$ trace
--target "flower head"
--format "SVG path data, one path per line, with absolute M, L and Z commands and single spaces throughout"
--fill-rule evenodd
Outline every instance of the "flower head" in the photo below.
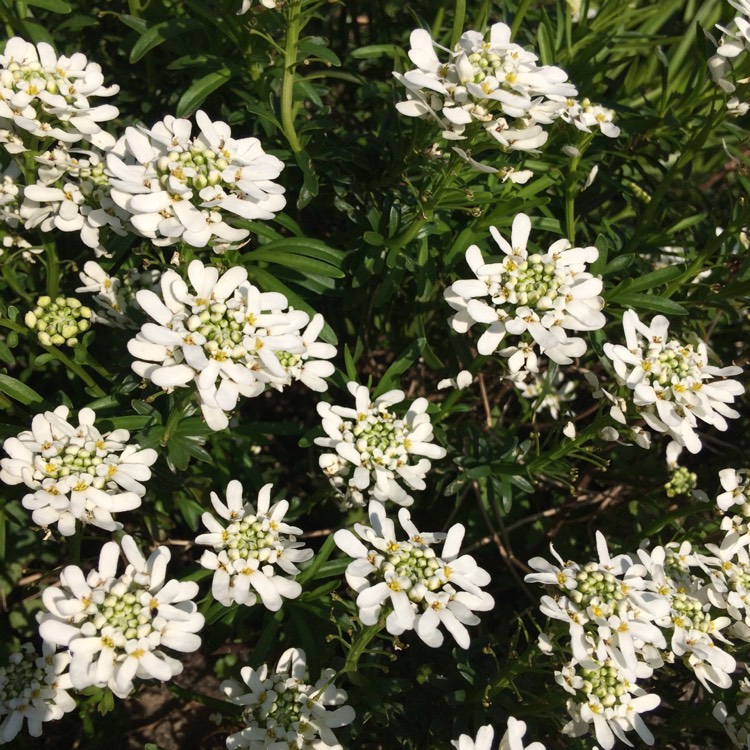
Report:
M 603 301 L 601 297 L 602 281 L 586 271 L 586 266 L 599 256 L 596 247 L 573 248 L 567 240 L 558 240 L 544 253 L 529 253 L 527 246 L 531 225 L 528 215 L 520 214 L 514 218 L 510 244 L 493 226 L 490 232 L 505 256 L 498 262 L 487 263 L 475 244 L 466 251 L 466 259 L 476 278 L 454 282 L 445 292 L 445 298 L 456 313 L 450 320 L 452 328 L 462 334 L 478 322 L 487 326 L 476 345 L 481 355 L 494 353 L 508 334 L 518 338 L 518 344 L 499 351 L 510 360 L 511 374 L 520 373 L 525 366 L 531 372 L 538 371 L 534 347 L 558 364 L 568 364 L 587 350 L 583 338 L 567 336 L 567 331 L 590 331 L 602 328 L 606 320 L 601 312 Z
M 212 246 L 218 253 L 245 240 L 250 231 L 232 226 L 233 217 L 249 220 L 269 220 L 285 206 L 284 188 L 273 181 L 282 172 L 283 164 L 279 159 L 265 153 L 256 138 L 234 139 L 228 125 L 220 121 L 213 122 L 200 110 L 195 117 L 201 133 L 191 137 L 191 121 L 168 116 L 149 130 L 130 127 L 107 158 L 107 165 L 112 178 L 112 200 L 129 214 L 132 225 L 137 233 L 153 240 L 155 245 L 169 245 L 182 241 L 195 247 Z
M 342 750 L 332 730 L 349 724 L 356 718 L 352 707 L 341 705 L 347 700 L 347 693 L 333 685 L 334 669 L 325 669 L 315 684 L 307 684 L 306 653 L 301 649 L 292 648 L 284 652 L 275 668 L 271 670 L 267 664 L 256 670 L 245 666 L 241 671 L 244 686 L 232 679 L 221 683 L 222 689 L 232 703 L 243 707 L 244 729 L 227 737 L 227 749 L 244 748 L 251 750 L 282 750 L 312 747 L 323 749 Z M 333 710 L 326 710 L 330 706 L 338 706 Z
M 278 293 L 262 293 L 247 281 L 247 270 L 236 265 L 220 276 L 217 269 L 194 259 L 187 269 L 192 288 L 173 270 L 166 271 L 160 278 L 161 297 L 151 290 L 141 290 L 136 295 L 137 304 L 156 322 L 147 322 L 128 344 L 129 351 L 136 359 L 132 366 L 135 372 L 162 388 L 170 389 L 195 383 L 203 415 L 212 429 L 219 430 L 228 426 L 228 412 L 234 411 L 240 396 L 255 397 L 271 386 L 280 390 L 295 380 L 299 380 L 319 392 L 328 388 L 324 378 L 333 373 L 333 365 L 321 360 L 333 357 L 337 351 L 333 346 L 314 341 L 323 324 L 322 316 L 309 317 L 305 312 L 289 309 L 286 297 Z
M 281 607 L 283 598 L 296 598 L 301 592 L 301 587 L 293 578 L 299 571 L 295 564 L 308 560 L 314 555 L 311 549 L 301 549 L 303 545 L 294 535 L 302 533 L 301 529 L 284 523 L 283 519 L 289 507 L 288 501 L 282 500 L 270 505 L 272 484 L 265 485 L 258 494 L 257 509 L 243 501 L 241 483 L 233 479 L 228 485 L 226 504 L 221 502 L 215 493 L 211 493 L 212 504 L 219 516 L 229 523 L 225 526 L 210 513 L 204 513 L 202 519 L 209 532 L 196 537 L 196 543 L 213 547 L 213 551 L 205 551 L 199 561 L 203 567 L 214 571 L 212 590 L 213 597 L 226 606 L 235 602 L 239 604 L 254 605 L 259 597 L 268 609 L 275 611 Z M 279 575 L 278 569 L 289 576 Z
M 152 449 L 140 449 L 137 444 L 128 444 L 128 430 L 120 429 L 102 434 L 95 425 L 96 413 L 88 408 L 79 410 L 77 427 L 68 421 L 69 411 L 66 406 L 58 406 L 54 411 L 35 415 L 31 429 L 4 441 L 3 448 L 10 457 L 0 460 L 0 480 L 11 485 L 22 483 L 34 491 L 23 498 L 23 506 L 32 511 L 32 520 L 45 528 L 56 523 L 61 534 L 69 536 L 75 533 L 77 521 L 112 531 L 123 526 L 113 520 L 112 514 L 137 508 L 146 490 L 142 483 L 151 477 L 150 466 L 156 461 L 157 453 Z
M 117 108 L 109 104 L 92 105 L 89 98 L 112 96 L 118 92 L 119 86 L 105 87 L 100 65 L 89 61 L 82 53 L 58 57 L 51 46 L 43 41 L 36 45 L 14 36 L 8 41 L 0 58 L 0 140 L 12 154 L 24 151 L 32 138 L 57 140 L 68 143 L 86 140 L 101 148 L 110 148 L 114 143 L 114 138 L 101 129 L 99 123 L 114 119 L 118 114 Z
M 721 368 L 709 365 L 705 343 L 685 344 L 668 336 L 669 320 L 661 315 L 656 315 L 648 325 L 642 322 L 634 311 L 629 310 L 622 316 L 626 345 L 607 343 L 603 347 L 606 355 L 612 361 L 619 383 L 627 387 L 635 410 L 651 429 L 669 435 L 676 447 L 685 447 L 692 453 L 700 452 L 701 442 L 696 430 L 698 419 L 723 431 L 728 428 L 726 418 L 737 418 L 740 414 L 728 405 L 745 390 L 738 381 L 724 378 L 742 373 L 741 368 L 734 366 Z
M 134 678 L 168 680 L 182 671 L 182 663 L 164 652 L 164 648 L 185 652 L 195 651 L 200 645 L 200 638 L 196 633 L 203 627 L 204 619 L 192 600 L 198 593 L 197 583 L 166 580 L 166 570 L 170 557 L 169 549 L 161 545 L 145 559 L 131 536 L 124 536 L 119 544 L 113 541 L 105 544 L 101 550 L 98 567 L 86 576 L 78 566 L 68 565 L 60 574 L 60 587 L 49 587 L 43 591 L 42 600 L 47 611 L 39 614 L 39 632 L 45 642 L 66 648 L 71 656 L 70 675 L 73 687 L 80 690 L 89 686 L 108 687 L 119 697 L 127 697 L 132 690 Z M 120 551 L 124 554 L 128 565 L 118 577 L 117 570 Z
M 466 625 L 476 625 L 480 621 L 473 611 L 488 611 L 494 607 L 494 599 L 481 588 L 490 583 L 490 576 L 470 555 L 458 555 L 465 530 L 461 524 L 455 524 L 446 534 L 420 532 L 412 522 L 408 509 L 401 508 L 398 515 L 400 524 L 409 539 L 398 542 L 394 522 L 386 516 L 384 506 L 373 499 L 368 506 L 371 526 L 355 525 L 356 535 L 348 530 L 339 530 L 334 534 L 335 543 L 353 559 L 346 571 L 347 582 L 358 595 L 356 601 L 362 623 L 371 626 L 378 621 L 384 606 L 389 610 L 386 620 L 386 629 L 395 636 L 413 628 L 423 641 L 434 648 L 440 646 L 445 638 L 437 627 L 442 624 L 462 648 L 469 648 L 470 638 Z M 439 556 L 432 547 L 440 541 L 444 542 Z
M 78 336 L 90 328 L 91 323 L 92 311 L 77 299 L 73 297 L 57 297 L 53 299 L 48 296 L 42 296 L 37 300 L 36 307 L 27 313 L 24 319 L 27 326 L 36 331 L 39 342 L 44 346 L 63 346 L 76 347 L 79 342 Z
M 42 735 L 42 723 L 60 718 L 66 713 L 75 708 L 76 702 L 66 691 L 71 687 L 70 678 L 66 672 L 70 659 L 67 653 L 55 654 L 52 646 L 44 644 L 41 656 L 31 643 L 24 643 L 20 650 L 10 655 L 7 665 L 0 666 L 0 744 L 11 742 L 17 735 L 26 719 L 29 734 L 36 737 Z
M 432 443 L 433 432 L 425 398 L 419 398 L 413 402 L 403 418 L 390 409 L 404 399 L 404 393 L 399 390 L 388 391 L 372 401 L 367 387 L 351 382 L 346 386 L 355 399 L 355 409 L 320 402 L 318 408 L 327 437 L 314 439 L 316 444 L 336 451 L 320 456 L 320 465 L 340 495 L 345 505 L 365 505 L 365 491 L 372 497 L 383 502 L 390 500 L 405 506 L 413 502 L 412 498 L 399 482 L 403 481 L 410 489 L 425 489 L 424 478 L 431 467 L 430 459 L 438 459 L 446 456 L 446 450 Z

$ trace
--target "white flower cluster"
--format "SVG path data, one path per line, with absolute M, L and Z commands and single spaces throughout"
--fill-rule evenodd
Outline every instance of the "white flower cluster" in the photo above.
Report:
M 227 749 L 246 748 L 253 750 L 280 750 L 309 748 L 343 750 L 332 730 L 349 724 L 355 719 L 355 711 L 349 706 L 343 705 L 347 698 L 347 693 L 333 684 L 335 669 L 325 669 L 315 684 L 308 684 L 306 653 L 301 649 L 292 648 L 284 652 L 273 671 L 266 664 L 257 669 L 245 667 L 240 671 L 245 685 L 231 679 L 222 682 L 221 688 L 232 703 L 242 707 L 245 728 L 226 739 Z M 333 710 L 326 710 L 330 706 L 338 706 Z
M 11 654 L 6 665 L 0 667 L 0 744 L 11 742 L 17 735 L 26 719 L 29 735 L 36 737 L 41 735 L 43 722 L 56 720 L 75 708 L 75 700 L 66 692 L 72 686 L 66 670 L 70 661 L 69 655 L 65 653 L 55 654 L 52 646 L 44 644 L 41 656 L 31 643 L 24 643 L 20 650 Z
M 141 312 L 136 297 L 137 291 L 143 289 L 156 290 L 162 272 L 157 268 L 141 271 L 131 268 L 118 277 L 110 275 L 95 261 L 87 261 L 79 275 L 83 286 L 77 288 L 76 293 L 90 293 L 95 295 L 93 300 L 100 309 L 92 311 L 92 320 L 97 323 L 119 328 L 137 328 L 128 310 Z
M 491 27 L 488 42 L 478 31 L 466 31 L 452 51 L 438 46 L 425 29 L 416 29 L 410 36 L 409 58 L 418 67 L 403 74 L 394 71 L 395 78 L 406 88 L 407 100 L 396 104 L 397 109 L 406 116 L 432 119 L 441 129 L 443 138 L 452 141 L 462 140 L 482 129 L 506 151 L 531 151 L 542 147 L 549 137 L 545 127 L 560 119 L 573 124 L 580 130 L 590 132 L 597 127 L 610 138 L 619 135 L 619 129 L 612 124 L 613 112 L 586 100 L 576 101 L 577 90 L 560 67 L 540 66 L 535 54 L 510 41 L 510 27 L 499 22 Z M 485 172 L 498 172 L 495 168 L 474 161 L 463 149 L 453 149 L 475 168 Z M 442 63 L 435 51 L 435 46 L 448 53 L 448 60 Z M 519 174 L 513 181 L 525 182 L 529 177 Z
M 478 247 L 474 244 L 466 251 L 466 259 L 476 278 L 454 282 L 445 292 L 445 299 L 457 313 L 449 320 L 453 330 L 465 334 L 476 322 L 488 326 L 477 342 L 479 354 L 490 355 L 496 351 L 508 333 L 519 339 L 514 344 L 499 350 L 499 354 L 507 358 L 511 376 L 526 370 L 535 374 L 539 369 L 536 349 L 558 364 L 570 364 L 573 357 L 583 356 L 587 347 L 583 338 L 567 336 L 567 331 L 590 331 L 602 328 L 604 324 L 602 289 L 602 281 L 585 270 L 587 265 L 598 258 L 596 247 L 575 248 L 565 239 L 558 240 L 544 253 L 529 253 L 526 247 L 532 223 L 527 215 L 518 213 L 513 222 L 510 244 L 506 241 L 494 227 L 489 228 L 493 237 L 505 256 L 498 262 L 487 263 Z
M 409 57 L 417 68 L 404 74 L 394 73 L 395 78 L 407 89 L 407 101 L 398 103 L 397 108 L 403 115 L 430 118 L 440 125 L 444 139 L 455 140 L 463 138 L 467 126 L 478 121 L 506 150 L 528 150 L 537 148 L 546 142 L 547 134 L 541 126 L 552 121 L 551 112 L 563 106 L 567 98 L 576 96 L 577 92 L 564 71 L 558 67 L 537 65 L 537 56 L 510 41 L 510 27 L 499 22 L 491 27 L 489 43 L 478 31 L 468 31 L 463 34 L 454 51 L 445 50 L 449 55 L 448 62 L 441 62 L 435 51 L 435 44 L 428 31 L 419 28 L 411 33 Z
M 327 385 L 324 379 L 334 372 L 333 364 L 324 361 L 336 355 L 335 346 L 315 341 L 325 322 L 319 314 L 310 319 L 307 313 L 289 308 L 287 298 L 279 293 L 262 293 L 247 281 L 247 271 L 241 267 L 231 267 L 220 277 L 217 269 L 194 259 L 188 267 L 188 277 L 194 290 L 172 269 L 160 277 L 161 297 L 151 290 L 137 291 L 136 298 L 142 310 L 157 322 L 147 322 L 128 344 L 129 351 L 136 359 L 132 366 L 136 373 L 165 390 L 195 382 L 201 408 L 207 423 L 215 431 L 228 426 L 228 413 L 235 409 L 240 396 L 255 397 L 269 386 L 280 390 L 298 379 L 314 391 L 326 391 Z
M 747 83 L 747 79 L 735 80 L 734 68 L 740 57 L 750 49 L 750 0 L 729 0 L 730 5 L 740 12 L 727 27 L 716 26 L 722 33 L 716 52 L 708 61 L 708 67 L 716 84 L 727 94 L 732 94 L 737 91 L 737 83 Z M 731 114 L 738 115 L 744 115 L 750 108 L 750 103 L 741 99 L 736 95 L 730 97 L 727 101 L 727 107 Z
M 46 611 L 38 615 L 40 636 L 48 643 L 67 649 L 70 655 L 70 675 L 72 686 L 80 691 L 90 686 L 109 687 L 118 697 L 126 698 L 133 689 L 133 680 L 137 678 L 167 681 L 182 671 L 182 663 L 164 652 L 164 648 L 189 653 L 200 647 L 200 637 L 196 634 L 203 627 L 204 619 L 193 600 L 199 591 L 197 583 L 166 580 L 166 568 L 171 556 L 167 547 L 159 546 L 146 560 L 131 536 L 123 536 L 120 545 L 113 541 L 102 545 L 97 568 L 86 576 L 78 566 L 66 566 L 60 574 L 61 586 L 43 589 L 42 600 Z M 128 564 L 118 577 L 117 570 L 121 549 Z
M 431 466 L 430 459 L 440 459 L 446 455 L 446 449 L 432 444 L 433 428 L 427 411 L 428 403 L 425 398 L 418 398 L 412 403 L 404 417 L 400 417 L 390 408 L 404 400 L 405 394 L 400 390 L 388 391 L 372 401 L 368 387 L 351 382 L 346 385 L 355 400 L 355 409 L 320 402 L 317 406 L 327 437 L 315 439 L 315 444 L 335 451 L 321 456 L 318 462 L 346 506 L 365 506 L 365 491 L 371 497 L 382 502 L 389 500 L 403 506 L 412 505 L 413 499 L 398 481 L 403 481 L 410 489 L 421 490 L 426 487 L 424 479 Z
M 529 745 L 524 745 L 523 738 L 526 732 L 526 723 L 509 716 L 507 723 L 507 728 L 501 740 L 497 750 L 545 750 L 545 746 L 539 742 L 534 742 Z M 450 741 L 457 750 L 492 750 L 494 735 L 494 728 L 490 725 L 486 725 L 479 728 L 475 740 L 467 735 L 461 735 L 458 740 Z
M 728 428 L 726 418 L 737 418 L 740 414 L 728 405 L 745 390 L 737 380 L 717 379 L 740 374 L 743 370 L 735 365 L 721 368 L 709 365 L 706 343 L 686 344 L 668 337 L 669 321 L 664 315 L 656 315 L 648 325 L 642 322 L 634 311 L 628 309 L 622 316 L 626 345 L 604 343 L 604 353 L 613 363 L 618 383 L 627 387 L 637 414 L 652 430 L 667 434 L 673 439 L 667 449 L 668 460 L 673 464 L 684 446 L 693 454 L 701 450 L 701 441 L 696 431 L 698 419 L 723 431 Z M 618 422 L 625 424 L 626 418 L 623 407 L 618 402 L 611 407 L 610 414 Z
M 51 46 L 43 42 L 36 45 L 14 36 L 8 41 L 0 58 L 0 141 L 8 152 L 14 154 L 24 152 L 31 139 L 53 139 L 68 143 L 86 140 L 101 148 L 109 148 L 114 142 L 114 138 L 100 128 L 99 123 L 114 119 L 118 114 L 117 108 L 108 104 L 91 106 L 90 97 L 110 97 L 120 91 L 118 86 L 105 87 L 100 65 L 89 61 L 82 53 L 58 57 Z
M 516 388 L 520 397 L 533 402 L 536 414 L 546 408 L 552 419 L 557 421 L 564 404 L 575 399 L 576 382 L 572 380 L 567 380 L 561 371 L 557 370 L 551 377 L 548 373 L 538 373 L 522 371 L 508 378 Z
M 750 706 L 750 677 L 747 676 L 738 681 L 737 688 L 738 688 L 731 714 L 725 701 L 720 701 L 714 705 L 713 715 L 722 725 L 734 748 L 745 750 L 750 746 L 750 715 L 747 710 Z M 745 665 L 746 674 L 750 674 L 750 669 Z
M 24 220 L 25 229 L 39 228 L 43 233 L 56 229 L 67 232 L 79 232 L 82 242 L 99 256 L 110 255 L 101 240 L 100 229 L 106 228 L 121 236 L 126 234 L 124 222 L 128 215 L 112 202 L 109 178 L 105 172 L 104 162 L 101 154 L 88 150 L 67 150 L 63 148 L 57 148 L 35 159 L 40 164 L 37 183 L 24 188 L 20 215 Z
M 128 214 L 135 233 L 151 239 L 155 245 L 170 245 L 180 241 L 199 248 L 211 245 L 216 252 L 222 252 L 248 238 L 249 230 L 231 226 L 232 216 L 247 220 L 270 219 L 285 206 L 284 188 L 273 181 L 282 172 L 283 164 L 277 157 L 265 154 L 257 138 L 233 139 L 229 125 L 220 121 L 212 122 L 204 112 L 198 111 L 195 118 L 201 134 L 191 137 L 191 121 L 168 116 L 150 129 L 130 127 L 107 156 L 107 166 L 111 176 L 111 196 L 114 202 Z
M 211 502 L 218 515 L 229 523 L 225 526 L 209 512 L 202 514 L 202 520 L 209 532 L 198 536 L 195 543 L 213 547 L 214 551 L 205 551 L 200 560 L 202 567 L 215 571 L 212 584 L 212 596 L 227 607 L 234 602 L 250 606 L 257 602 L 258 596 L 270 611 L 280 610 L 283 598 L 297 598 L 301 592 L 301 586 L 295 580 L 277 574 L 276 566 L 289 576 L 295 577 L 299 572 L 296 563 L 310 560 L 314 553 L 309 549 L 302 549 L 303 543 L 297 542 L 295 536 L 303 531 L 282 521 L 290 505 L 284 499 L 270 505 L 272 484 L 265 484 L 258 494 L 257 510 L 249 503 L 244 503 L 242 495 L 243 488 L 239 481 L 233 480 L 228 483 L 225 505 L 212 491 Z
M 409 511 L 401 507 L 397 518 L 408 537 L 407 541 L 397 541 L 395 525 L 387 516 L 383 505 L 374 500 L 369 503 L 370 526 L 355 524 L 356 535 L 343 528 L 333 535 L 338 547 L 353 559 L 346 571 L 347 583 L 358 595 L 356 601 L 361 622 L 368 627 L 377 623 L 385 606 L 388 612 L 385 621 L 386 630 L 395 636 L 412 629 L 430 647 L 439 647 L 445 638 L 439 628 L 441 623 L 463 649 L 470 646 L 470 634 L 465 625 L 477 625 L 481 621 L 473 612 L 492 610 L 495 600 L 481 588 L 490 583 L 490 575 L 469 555 L 458 555 L 465 531 L 462 524 L 454 524 L 446 534 L 420 532 L 412 522 Z M 440 557 L 432 547 L 440 541 L 444 542 Z
M 583 565 L 564 561 L 552 550 L 560 565 L 552 565 L 540 557 L 528 562 L 536 572 L 527 576 L 526 581 L 545 584 L 552 595 L 543 596 L 540 609 L 544 614 L 567 625 L 572 660 L 556 674 L 556 682 L 574 697 L 567 702 L 572 719 L 562 731 L 576 737 L 594 730 L 598 743 L 607 750 L 619 739 L 627 743 L 625 732 L 635 730 L 646 743 L 653 744 L 653 737 L 639 715 L 658 706 L 659 696 L 645 692 L 636 682 L 648 679 L 658 668 L 681 661 L 710 693 L 712 684 L 724 689 L 732 686 L 731 674 L 737 667 L 734 657 L 718 643 L 732 645 L 729 636 L 750 643 L 750 534 L 740 535 L 732 526 L 721 545 L 705 544 L 705 553 L 693 550 L 689 542 L 669 544 L 611 558 L 602 534 L 596 533 L 600 560 Z
M 151 477 L 150 467 L 158 457 L 153 449 L 140 449 L 137 444 L 126 444 L 130 436 L 128 430 L 120 429 L 102 434 L 95 426 L 96 413 L 88 408 L 79 410 L 77 427 L 68 422 L 69 410 L 63 405 L 50 412 L 34 415 L 31 430 L 5 440 L 3 446 L 9 457 L 0 461 L 0 480 L 9 485 L 24 484 L 34 491 L 23 498 L 23 506 L 32 512 L 33 521 L 44 528 L 56 523 L 60 533 L 67 536 L 75 534 L 77 521 L 111 531 L 122 528 L 122 524 L 113 520 L 112 514 L 138 508 L 145 491 L 143 483 Z

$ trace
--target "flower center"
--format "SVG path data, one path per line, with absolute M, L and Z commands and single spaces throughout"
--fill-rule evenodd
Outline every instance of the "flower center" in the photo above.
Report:
M 447 578 L 441 562 L 436 557 L 435 551 L 425 545 L 416 545 L 410 542 L 393 542 L 389 547 L 389 555 L 383 563 L 381 569 L 383 575 L 387 577 L 389 585 L 393 590 L 405 590 L 413 601 L 421 602 L 424 596 L 424 587 L 431 592 L 437 590 L 447 583 Z
M 189 317 L 186 323 L 186 328 L 192 332 L 196 332 L 206 339 L 202 347 L 209 357 L 222 361 L 229 359 L 236 360 L 242 360 L 248 352 L 242 345 L 244 325 L 238 318 L 237 311 L 222 303 L 214 303 L 208 305 L 206 309 Z
M 617 703 L 619 698 L 627 692 L 627 687 L 619 677 L 617 668 L 612 664 L 605 664 L 598 668 L 581 670 L 581 676 L 584 682 L 580 689 L 585 697 L 592 694 L 598 698 L 605 707 L 610 707 Z
M 356 423 L 346 420 L 342 426 L 342 436 L 345 441 L 354 444 L 360 454 L 363 466 L 369 469 L 375 464 L 393 469 L 407 463 L 409 446 L 408 435 L 411 431 L 408 425 L 394 414 L 383 408 L 379 410 L 371 409 L 365 414 L 360 414 Z
M 233 561 L 241 559 L 257 559 L 264 562 L 273 556 L 283 552 L 284 546 L 280 541 L 278 532 L 274 529 L 270 519 L 260 519 L 254 515 L 246 516 L 242 521 L 230 524 L 223 533 L 223 541 L 229 558 Z
M 567 590 L 563 584 L 559 586 L 582 610 L 591 607 L 595 610 L 601 610 L 601 615 L 605 614 L 604 610 L 616 609 L 617 603 L 626 596 L 618 585 L 617 579 L 610 573 L 600 571 L 596 563 L 589 563 L 575 574 L 576 588 L 571 591 Z
M 94 616 L 94 625 L 100 630 L 108 626 L 128 640 L 148 636 L 153 630 L 151 624 L 153 611 L 147 606 L 143 606 L 139 601 L 138 597 L 120 581 L 114 585 L 100 607 L 98 614 Z M 159 606 L 156 601 L 154 609 Z M 114 646 L 119 645 L 115 639 Z
M 0 705 L 6 705 L 11 701 L 17 704 L 17 708 L 25 706 L 38 696 L 40 692 L 46 684 L 46 678 L 45 670 L 36 665 L 38 656 L 31 649 L 22 654 L 19 652 L 12 655 L 8 666 L 0 666 Z
M 160 183 L 164 189 L 171 193 L 175 190 L 175 180 L 190 190 L 199 191 L 207 187 L 230 183 L 223 178 L 222 174 L 229 166 L 229 162 L 216 154 L 210 149 L 193 144 L 185 151 L 173 151 L 157 160 L 156 169 Z

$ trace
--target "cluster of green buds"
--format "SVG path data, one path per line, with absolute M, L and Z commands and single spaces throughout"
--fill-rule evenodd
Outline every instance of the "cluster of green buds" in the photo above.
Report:
M 265 700 L 261 705 L 248 707 L 243 714 L 243 718 L 249 723 L 253 720 L 264 722 L 268 741 L 273 742 L 274 740 L 284 742 L 288 731 L 295 725 L 300 724 L 305 720 L 301 715 L 301 707 L 300 698 L 305 702 L 305 696 L 301 696 L 297 684 L 285 674 L 272 675 L 274 682 L 272 689 L 275 695 L 275 700 L 269 705 Z
M 410 599 L 415 602 L 421 602 L 428 591 L 435 591 L 443 587 L 448 581 L 446 567 L 442 561 L 437 557 L 435 551 L 427 545 L 408 542 L 393 542 L 389 545 L 388 554 L 382 561 L 380 565 L 380 571 L 392 589 L 406 591 Z
M 596 696 L 604 707 L 611 707 L 617 704 L 623 695 L 629 694 L 628 687 L 623 681 L 620 672 L 614 663 L 608 662 L 592 669 L 582 669 L 580 673 L 583 683 L 580 689 L 585 696 L 592 695 Z
M 113 643 L 107 645 L 111 648 L 123 648 L 122 637 L 129 640 L 146 637 L 152 632 L 152 613 L 149 607 L 144 607 L 139 601 L 138 597 L 124 581 L 118 581 L 112 587 L 104 599 L 93 618 L 92 622 L 97 631 L 109 633 L 103 638 L 107 638 Z
M 192 190 L 199 191 L 207 187 L 219 185 L 223 180 L 222 172 L 230 166 L 228 160 L 217 155 L 213 150 L 192 144 L 187 151 L 172 151 L 157 160 L 156 167 L 161 186 L 170 193 L 175 192 L 170 183 L 175 180 Z
M 694 597 L 684 592 L 678 591 L 673 595 L 671 603 L 672 611 L 671 618 L 674 625 L 681 628 L 697 630 L 704 633 L 709 633 L 714 629 L 713 620 L 710 613 L 704 611 L 704 604 Z
M 354 444 L 361 457 L 363 465 L 369 469 L 374 463 L 393 469 L 408 463 L 410 446 L 408 438 L 409 428 L 401 418 L 384 408 L 371 408 L 367 414 L 360 415 L 357 422 L 348 421 L 344 423 L 342 434 L 344 440 Z
M 699 387 L 701 383 L 701 369 L 705 364 L 701 357 L 696 353 L 691 345 L 684 345 L 676 341 L 671 341 L 663 349 L 659 343 L 656 353 L 648 352 L 647 359 L 642 365 L 643 369 L 650 375 L 653 383 L 654 380 L 663 386 L 670 386 L 677 390 L 683 390 L 692 386 L 681 383 L 686 379 L 690 379 L 690 383 Z
M 195 332 L 204 338 L 203 348 L 208 356 L 221 361 L 228 359 L 241 360 L 247 355 L 247 351 L 243 344 L 245 337 L 243 330 L 243 324 L 236 319 L 236 310 L 228 308 L 225 303 L 213 303 L 207 308 L 196 314 L 191 315 L 186 322 L 186 328 L 191 332 Z
M 676 467 L 673 471 L 671 478 L 665 485 L 665 491 L 668 497 L 672 498 L 677 496 L 688 495 L 697 485 L 697 476 L 694 472 L 690 472 L 686 467 Z
M 24 319 L 27 326 L 37 332 L 39 341 L 44 346 L 59 346 L 66 345 L 74 348 L 79 342 L 78 336 L 90 328 L 92 313 L 91 309 L 83 305 L 77 298 L 60 296 L 53 299 L 48 296 L 42 296 L 37 301 L 37 305 L 34 310 L 27 313 Z
M 583 610 L 589 607 L 617 609 L 617 604 L 627 597 L 621 583 L 613 574 L 606 571 L 602 571 L 597 563 L 591 562 L 575 573 L 574 579 L 576 583 L 576 588 L 569 590 L 561 585 L 568 597 Z
M 508 299 L 515 304 L 532 306 L 542 310 L 549 310 L 558 294 L 558 290 L 562 283 L 562 279 L 558 276 L 556 264 L 545 260 L 540 254 L 532 254 L 525 260 L 519 263 L 513 258 L 507 258 L 504 263 L 506 272 L 510 272 L 509 277 L 503 281 Z
M 230 560 L 234 561 L 242 559 L 257 559 L 263 562 L 270 560 L 275 561 L 279 554 L 283 553 L 284 546 L 280 539 L 279 533 L 275 530 L 271 521 L 266 518 L 259 518 L 254 515 L 248 515 L 240 521 L 229 524 L 223 533 L 224 545 Z

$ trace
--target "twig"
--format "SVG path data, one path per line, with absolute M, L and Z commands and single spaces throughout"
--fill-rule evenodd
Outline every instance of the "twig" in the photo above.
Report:
M 485 411 L 487 428 L 492 428 L 493 424 L 492 421 L 491 410 L 486 389 L 483 375 L 480 373 L 478 376 L 478 380 L 483 403 Z

